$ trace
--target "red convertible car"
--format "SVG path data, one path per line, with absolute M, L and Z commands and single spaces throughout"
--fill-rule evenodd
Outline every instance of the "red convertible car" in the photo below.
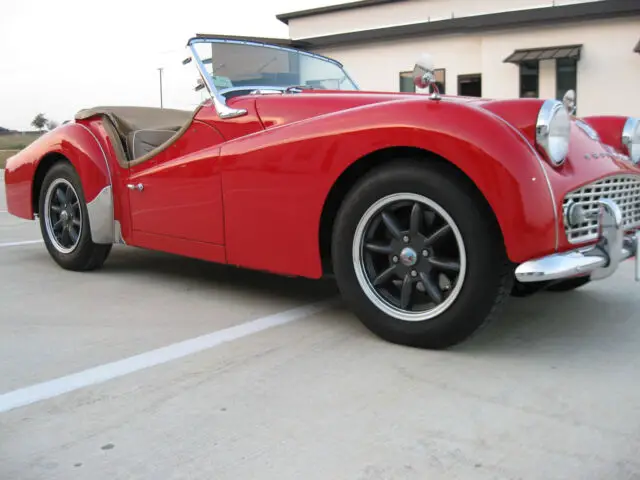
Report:
M 496 100 L 439 95 L 428 58 L 417 61 L 413 79 L 427 94 L 361 91 L 339 62 L 314 53 L 277 44 L 199 35 L 188 42 L 190 56 L 184 63 L 196 68 L 207 97 L 194 111 L 139 107 L 97 107 L 78 112 L 74 120 L 48 133 L 7 161 L 5 177 L 9 213 L 28 220 L 38 218 L 48 253 L 62 268 L 80 271 L 102 267 L 114 243 L 118 243 L 247 268 L 316 279 L 333 275 L 348 306 L 373 333 L 391 342 L 425 348 L 447 348 L 468 338 L 491 318 L 507 295 L 526 295 L 540 290 L 567 291 L 613 274 L 621 262 L 636 255 L 640 233 L 640 120 L 621 116 L 575 117 L 572 102 L 533 98 Z

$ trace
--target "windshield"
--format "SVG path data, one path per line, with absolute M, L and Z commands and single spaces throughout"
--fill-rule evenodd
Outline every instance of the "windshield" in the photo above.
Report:
M 257 87 L 285 88 L 295 86 L 303 86 L 317 89 L 340 90 L 357 90 L 358 88 L 340 65 L 324 57 L 287 48 L 270 45 L 255 44 L 233 41 L 213 39 L 194 44 L 194 49 L 219 92 L 223 93 L 226 89 L 242 87 Z

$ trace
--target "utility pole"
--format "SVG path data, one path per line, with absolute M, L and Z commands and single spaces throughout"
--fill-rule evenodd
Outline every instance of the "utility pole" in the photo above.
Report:
M 158 68 L 159 73 L 160 93 L 160 105 L 162 109 L 163 107 L 163 89 L 162 76 L 163 68 Z

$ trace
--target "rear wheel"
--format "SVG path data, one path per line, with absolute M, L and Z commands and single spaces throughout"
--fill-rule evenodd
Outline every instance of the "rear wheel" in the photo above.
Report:
M 484 325 L 510 291 L 513 274 L 509 268 L 501 236 L 494 218 L 480 204 L 483 200 L 469 190 L 471 186 L 448 168 L 413 162 L 400 162 L 375 170 L 360 181 L 347 196 L 337 215 L 332 242 L 332 259 L 337 282 L 345 301 L 368 328 L 383 339 L 394 343 L 432 349 L 446 348 L 465 340 Z
M 52 258 L 64 269 L 80 271 L 91 270 L 101 267 L 111 251 L 112 245 L 95 244 L 91 239 L 90 227 L 86 203 L 79 178 L 73 167 L 65 161 L 54 165 L 47 173 L 42 184 L 39 200 L 39 216 L 41 230 L 46 247 Z

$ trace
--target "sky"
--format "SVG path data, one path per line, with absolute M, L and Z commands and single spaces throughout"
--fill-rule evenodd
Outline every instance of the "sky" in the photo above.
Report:
M 180 2 L 164 0 L 109 0 L 105 2 L 82 0 L 21 0 L 3 2 L 0 17 L 0 127 L 18 130 L 32 130 L 31 122 L 38 112 L 59 123 L 71 119 L 78 110 L 100 105 L 123 105 L 160 106 L 159 67 L 163 68 L 163 101 L 165 107 L 188 108 L 201 97 L 192 90 L 196 78 L 193 64 L 183 66 L 181 60 L 189 56 L 185 46 L 188 39 L 198 33 L 278 37 L 288 37 L 288 27 L 275 18 L 276 14 L 341 3 L 347 0 L 184 0 Z

